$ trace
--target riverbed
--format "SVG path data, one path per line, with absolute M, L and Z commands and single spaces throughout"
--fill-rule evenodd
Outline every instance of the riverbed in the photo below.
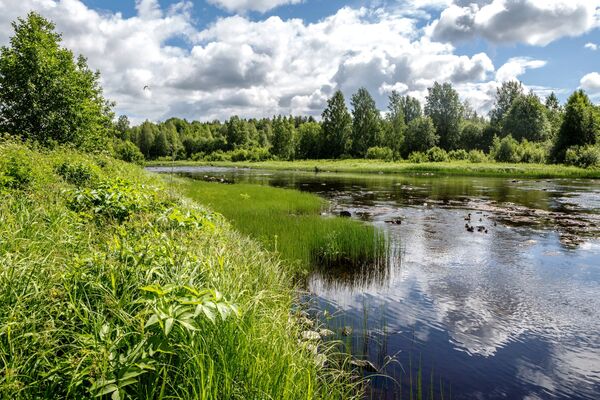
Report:
M 368 359 L 381 374 L 371 378 L 369 397 L 381 399 L 412 398 L 421 398 L 485 399 L 600 399 L 600 181 L 578 179 L 546 180 L 517 180 L 502 178 L 453 177 L 429 175 L 399 176 L 293 172 L 203 167 L 152 167 L 151 171 L 178 174 L 204 180 L 252 183 L 292 188 L 317 194 L 332 202 L 328 213 L 334 215 L 344 211 L 385 231 L 391 244 L 390 262 L 384 266 L 349 270 L 316 270 L 307 280 L 310 309 L 336 333 L 357 358 Z

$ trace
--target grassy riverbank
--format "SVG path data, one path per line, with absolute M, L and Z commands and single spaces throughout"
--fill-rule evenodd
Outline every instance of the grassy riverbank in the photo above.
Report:
M 303 342 L 301 320 L 291 313 L 294 300 L 293 273 L 255 241 L 234 231 L 222 217 L 165 186 L 162 179 L 134 166 L 100 156 L 90 156 L 67 150 L 37 152 L 20 144 L 0 143 L 0 372 L 0 398 L 28 398 L 247 399 L 349 399 L 354 391 L 343 373 L 331 363 L 322 367 L 323 344 L 315 356 L 313 343 Z M 311 202 L 305 212 L 310 214 L 322 206 Z
M 204 204 L 221 213 L 240 231 L 258 239 L 270 250 L 279 252 L 290 264 L 296 266 L 301 273 L 316 265 L 331 266 L 342 264 L 347 267 L 382 262 L 386 254 L 384 237 L 372 226 L 353 220 L 336 217 L 323 218 L 320 214 L 326 208 L 326 202 L 317 196 L 292 190 L 255 185 L 243 184 L 230 185 L 187 180 L 183 186 L 187 196 Z
M 586 169 L 562 165 L 536 164 L 476 163 L 461 161 L 434 163 L 385 162 L 381 161 L 359 159 L 361 160 L 312 160 L 290 161 L 240 162 L 204 162 L 178 161 L 173 164 L 181 166 L 204 165 L 275 170 L 288 170 L 315 171 L 315 166 L 319 171 L 336 172 L 402 174 L 417 174 L 430 173 L 439 175 L 478 176 L 521 178 L 587 178 L 600 179 L 600 169 L 595 168 Z M 172 165 L 172 164 L 164 162 L 149 162 L 148 165 Z

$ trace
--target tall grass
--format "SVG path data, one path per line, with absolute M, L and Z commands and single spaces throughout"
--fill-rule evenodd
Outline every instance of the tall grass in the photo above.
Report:
M 523 178 L 589 178 L 596 179 L 600 178 L 600 168 L 582 168 L 562 165 L 532 164 L 519 163 L 515 164 L 490 162 L 482 163 L 471 163 L 467 161 L 435 162 L 411 163 L 406 161 L 394 162 L 388 162 L 373 160 L 356 159 L 358 160 L 313 160 L 291 161 L 239 162 L 207 162 L 177 161 L 176 165 L 204 165 L 229 166 L 275 170 L 291 170 L 333 172 L 378 173 L 393 174 L 415 174 L 432 173 L 440 175 L 500 177 Z M 162 162 L 151 162 L 150 165 L 162 165 Z
M 326 202 L 318 196 L 293 190 L 246 184 L 228 185 L 198 181 L 187 180 L 183 183 L 185 192 L 188 196 L 222 213 L 239 231 L 250 235 L 258 239 L 270 250 L 277 251 L 283 258 L 297 266 L 298 271 L 306 271 L 315 266 L 327 268 L 360 268 L 366 265 L 381 264 L 386 263 L 387 247 L 383 233 L 372 226 L 353 220 L 336 217 L 324 217 L 319 214 L 327 208 Z
M 229 399 L 349 399 L 357 392 L 331 358 L 324 368 L 321 357 L 328 352 L 320 341 L 309 347 L 302 338 L 303 327 L 290 311 L 294 300 L 293 274 L 255 241 L 234 231 L 221 216 L 165 189 L 161 179 L 131 165 L 102 156 L 90 156 L 67 150 L 36 152 L 19 143 L 0 143 L 0 399 L 46 398 Z

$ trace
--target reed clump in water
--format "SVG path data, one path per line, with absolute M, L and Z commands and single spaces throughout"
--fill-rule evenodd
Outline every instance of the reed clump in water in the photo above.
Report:
M 187 180 L 183 183 L 186 192 L 190 197 L 222 213 L 240 231 L 259 239 L 269 250 L 276 251 L 286 260 L 295 264 L 298 270 L 305 273 L 316 266 L 325 267 L 358 267 L 383 263 L 387 262 L 388 246 L 384 234 L 374 227 L 355 220 L 329 216 L 322 216 L 321 212 L 326 209 L 327 203 L 318 196 L 293 190 L 248 184 L 240 184 L 228 185 L 198 181 Z

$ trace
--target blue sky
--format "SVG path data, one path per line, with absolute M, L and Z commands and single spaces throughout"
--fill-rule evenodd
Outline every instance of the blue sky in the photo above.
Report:
M 284 113 L 320 115 L 327 98 L 338 88 L 348 97 L 362 85 L 369 90 L 382 110 L 386 107 L 387 97 L 393 89 L 424 100 L 428 88 L 435 80 L 452 82 L 462 97 L 484 114 L 491 107 L 495 90 L 503 81 L 518 79 L 542 97 L 555 90 L 563 102 L 573 90 L 584 88 L 596 103 L 600 98 L 600 0 L 211 0 L 203 1 L 157 0 L 0 0 L 0 44 L 7 42 L 11 32 L 10 21 L 32 9 L 55 21 L 67 47 L 87 56 L 92 67 L 100 70 L 106 96 L 117 101 L 117 112 L 129 115 L 134 121 L 163 119 L 173 116 L 204 120 L 231 116 L 257 117 Z M 147 84 L 152 90 L 141 90 Z

